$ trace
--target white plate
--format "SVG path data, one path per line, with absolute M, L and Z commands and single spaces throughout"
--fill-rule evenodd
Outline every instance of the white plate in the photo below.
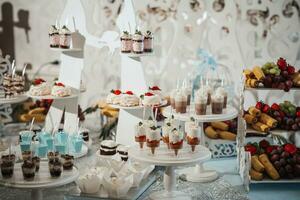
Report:
M 74 165 L 72 170 L 62 170 L 61 176 L 56 178 L 52 178 L 49 171 L 48 162 L 40 162 L 40 167 L 39 172 L 36 172 L 34 179 L 31 181 L 24 180 L 22 171 L 21 167 L 22 163 L 16 163 L 14 169 L 14 173 L 12 177 L 7 179 L 3 179 L 1 173 L 0 174 L 0 185 L 17 188 L 44 188 L 55 187 L 63 185 L 70 183 L 74 181 L 79 177 L 79 172 L 78 170 Z
M 123 106 L 111 104 L 108 104 L 110 107 L 118 109 L 130 110 L 139 109 L 143 109 L 145 107 L 152 107 L 150 106 L 146 106 L 142 105 L 136 106 Z M 161 104 L 157 106 L 154 107 L 161 107 L 167 105 L 168 101 L 167 103 L 167 100 L 163 100 Z
M 194 152 L 191 151 L 191 149 L 190 145 L 184 144 L 182 149 L 179 149 L 177 157 L 175 154 L 173 149 L 168 149 L 166 145 L 161 142 L 160 147 L 156 148 L 155 150 L 155 154 L 153 155 L 148 147 L 145 146 L 144 149 L 140 149 L 140 147 L 136 145 L 130 148 L 128 154 L 129 152 L 129 158 L 136 160 L 140 162 L 143 162 L 160 166 L 171 166 L 191 164 L 197 163 L 201 161 L 205 161 L 210 159 L 211 157 L 211 153 L 208 148 L 205 147 L 198 144 Z
M 205 115 L 196 115 L 194 111 L 194 105 L 192 104 L 190 105 L 191 111 L 183 114 L 179 113 L 176 113 L 174 109 L 171 108 L 171 106 L 169 106 L 164 109 L 163 110 L 162 114 L 166 117 L 170 117 L 172 114 L 176 120 L 177 119 L 181 121 L 189 121 L 191 117 L 192 117 L 199 122 L 205 122 L 224 121 L 229 120 L 234 118 L 237 117 L 238 113 L 238 111 L 233 107 L 229 105 L 228 104 L 226 109 L 223 109 L 223 113 L 221 114 L 211 114 L 211 106 L 208 106 L 207 109 L 207 114 Z
M 35 96 L 31 95 L 28 91 L 26 94 L 28 98 L 29 97 L 35 99 L 41 100 L 46 99 L 68 99 L 77 97 L 79 94 L 78 90 L 74 89 L 72 89 L 71 94 L 70 96 L 62 97 L 58 97 L 50 95 L 42 96 Z
M 24 101 L 28 99 L 29 98 L 25 95 L 19 95 L 15 97 L 5 98 L 0 98 L 0 104 L 8 104 L 19 103 Z

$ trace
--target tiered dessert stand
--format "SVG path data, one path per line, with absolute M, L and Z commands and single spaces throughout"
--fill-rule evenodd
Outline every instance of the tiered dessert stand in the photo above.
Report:
M 34 200 L 42 200 L 43 198 L 42 190 L 45 188 L 50 189 L 48 188 L 57 187 L 68 184 L 74 181 L 79 177 L 79 173 L 78 169 L 74 166 L 72 170 L 63 170 L 60 177 L 56 178 L 52 178 L 49 171 L 48 162 L 40 162 L 40 167 L 39 172 L 36 173 L 34 179 L 31 181 L 24 180 L 21 165 L 21 163 L 16 163 L 14 169 L 14 173 L 12 177 L 10 178 L 4 179 L 1 175 L 0 178 L 0 185 L 7 187 L 23 189 L 31 189 L 31 199 Z
M 238 116 L 238 111 L 234 108 L 228 104 L 226 109 L 224 109 L 222 114 L 211 114 L 211 110 L 210 106 L 208 106 L 206 115 L 201 115 L 191 114 L 196 112 L 193 111 L 194 105 L 189 106 L 192 108 L 190 112 L 188 113 L 181 114 L 174 111 L 173 110 L 170 106 L 164 109 L 162 114 L 166 117 L 170 117 L 173 115 L 175 119 L 185 122 L 185 121 L 189 121 L 192 116 L 199 124 L 199 126 L 201 130 L 202 135 L 201 136 L 201 142 L 203 146 L 205 143 L 204 139 L 205 140 L 203 124 L 204 122 L 208 122 L 223 121 L 232 119 Z M 214 180 L 219 177 L 218 176 L 217 172 L 213 170 L 204 170 L 203 165 L 203 161 L 199 161 L 197 165 L 196 166 L 191 168 L 187 168 L 183 170 L 182 170 L 184 175 L 185 174 L 188 181 L 195 182 L 209 182 Z
M 166 145 L 162 144 L 161 143 L 160 147 L 156 148 L 154 155 L 150 153 L 150 149 L 146 148 L 141 150 L 139 146 L 132 146 L 129 150 L 129 157 L 134 160 L 158 166 L 165 166 L 166 168 L 164 174 L 164 190 L 152 193 L 150 196 L 151 199 L 191 199 L 191 197 L 187 194 L 176 190 L 176 178 L 174 170 L 177 166 L 189 165 L 209 160 L 211 157 L 211 153 L 206 147 L 199 145 L 196 148 L 194 152 L 191 152 L 191 147 L 188 145 L 184 145 L 182 149 L 180 149 L 178 154 L 179 155 L 175 156 L 174 151 L 168 149 Z

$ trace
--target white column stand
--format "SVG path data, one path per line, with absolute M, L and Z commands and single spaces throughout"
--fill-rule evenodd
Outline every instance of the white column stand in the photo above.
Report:
M 43 198 L 43 196 L 42 189 L 32 189 L 31 194 L 31 199 L 34 200 L 42 200 Z

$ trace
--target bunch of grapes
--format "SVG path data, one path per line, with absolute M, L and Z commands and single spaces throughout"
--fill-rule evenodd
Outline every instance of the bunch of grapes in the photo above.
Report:
M 285 59 L 281 58 L 279 58 L 276 64 L 272 62 L 268 62 L 262 66 L 262 69 L 265 75 L 265 79 L 264 77 L 263 82 L 264 87 L 269 88 L 277 88 L 285 91 L 288 92 L 293 86 L 292 76 L 295 72 L 295 68 L 287 63 Z
M 286 144 L 283 146 L 278 146 L 274 148 L 271 152 L 267 152 L 270 160 L 273 165 L 277 170 L 280 175 L 281 178 L 285 178 L 292 179 L 300 176 L 300 153 L 299 151 L 294 144 Z

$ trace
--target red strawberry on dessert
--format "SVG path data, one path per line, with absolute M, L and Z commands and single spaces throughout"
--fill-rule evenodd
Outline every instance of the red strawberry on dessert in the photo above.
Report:
M 278 67 L 283 71 L 286 69 L 287 65 L 287 63 L 285 59 L 281 57 L 280 57 L 277 62 Z
M 40 78 L 39 79 L 35 79 L 33 84 L 36 85 L 38 85 L 46 81 Z
M 152 86 L 154 87 L 149 87 L 150 90 L 162 90 L 157 86 Z
M 270 110 L 270 106 L 266 104 L 263 106 L 262 112 L 264 113 L 268 113 Z
M 300 111 L 297 111 L 296 114 L 297 117 L 300 117 Z
M 116 95 L 120 95 L 122 93 L 121 90 L 111 90 L 111 94 L 112 93 Z
M 257 102 L 255 107 L 260 110 L 262 110 L 262 109 L 264 105 L 262 101 L 258 101 L 260 102 Z
M 273 103 L 271 107 L 273 110 L 278 111 L 280 110 L 280 106 L 278 104 L 274 103 Z
M 257 148 L 254 146 L 250 144 L 247 144 L 245 147 L 245 151 L 247 151 L 251 153 L 251 155 L 255 155 L 257 151 Z
M 287 71 L 289 75 L 296 73 L 295 72 L 295 68 L 293 66 L 289 65 L 287 67 Z
M 155 94 L 148 92 L 144 94 L 146 95 L 144 96 L 153 96 Z
M 287 144 L 284 146 L 284 150 L 289 153 L 291 154 L 295 154 L 297 151 L 297 147 L 293 144 Z
M 133 95 L 133 92 L 131 91 L 126 91 L 126 94 L 131 95 Z
M 64 84 L 60 82 L 56 82 L 55 85 L 58 86 L 64 87 L 65 85 Z

